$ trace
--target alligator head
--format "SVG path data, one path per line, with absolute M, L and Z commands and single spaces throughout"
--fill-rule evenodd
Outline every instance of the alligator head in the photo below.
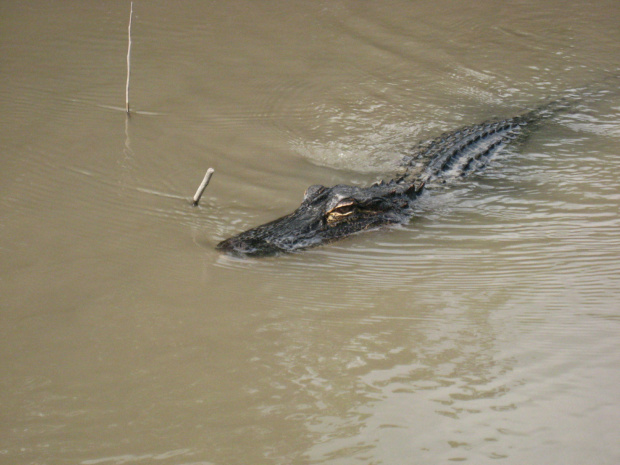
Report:
M 404 223 L 412 216 L 410 205 L 412 200 L 420 194 L 424 185 L 392 181 L 388 183 L 382 182 L 365 188 L 342 185 L 327 187 L 320 185 L 310 186 L 306 191 L 301 205 L 292 213 L 263 225 L 253 228 L 223 241 L 217 245 L 217 249 L 239 256 L 265 256 L 296 251 L 316 246 L 337 240 L 363 230 L 375 229 L 384 225 Z

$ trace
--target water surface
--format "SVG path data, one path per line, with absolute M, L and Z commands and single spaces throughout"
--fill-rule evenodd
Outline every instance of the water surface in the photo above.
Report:
M 128 121 L 123 113 L 129 3 L 6 2 L 0 6 L 0 319 L 0 463 L 47 464 L 410 464 L 442 463 L 615 464 L 620 460 L 618 436 L 620 365 L 620 97 L 620 5 L 615 1 L 428 2 L 282 1 L 263 2 L 134 2 L 131 97 L 134 113 Z M 553 118 L 523 144 L 494 159 L 480 176 L 425 194 L 410 225 L 361 235 L 304 253 L 261 260 L 241 260 L 216 253 L 214 245 L 226 237 L 291 211 L 311 183 L 364 185 L 386 178 L 411 145 L 449 129 L 495 117 L 508 117 L 591 82 L 605 95 L 578 101 L 573 111 Z M 217 170 L 199 208 L 189 207 L 189 199 L 209 166 Z

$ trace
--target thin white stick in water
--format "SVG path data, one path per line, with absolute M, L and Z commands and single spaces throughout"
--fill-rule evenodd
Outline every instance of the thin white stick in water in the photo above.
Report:
M 128 116 L 130 113 L 129 97 L 130 77 L 130 69 L 131 47 L 132 42 L 131 39 L 131 30 L 133 14 L 133 2 L 131 2 L 129 23 L 128 30 L 128 41 L 127 64 L 127 70 L 126 93 L 126 112 Z
M 192 206 L 197 206 L 203 193 L 207 186 L 214 172 L 214 168 L 209 168 L 206 173 L 200 185 L 193 198 Z

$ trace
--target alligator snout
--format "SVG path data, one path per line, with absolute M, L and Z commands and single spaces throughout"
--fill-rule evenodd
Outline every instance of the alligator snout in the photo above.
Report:
M 422 187 L 404 183 L 378 183 L 366 188 L 341 185 L 331 187 L 311 186 L 305 193 L 303 202 L 295 211 L 276 220 L 248 230 L 223 241 L 217 245 L 217 249 L 239 256 L 265 256 L 298 251 L 334 241 L 364 230 L 375 229 L 384 225 L 405 222 L 411 217 L 409 202 L 420 193 Z

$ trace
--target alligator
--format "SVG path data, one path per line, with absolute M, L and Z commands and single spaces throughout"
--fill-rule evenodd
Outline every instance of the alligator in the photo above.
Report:
M 399 169 L 391 180 L 377 182 L 366 188 L 339 184 L 332 187 L 313 185 L 306 190 L 301 205 L 288 215 L 238 234 L 219 243 L 215 248 L 237 256 L 266 256 L 299 251 L 338 240 L 359 232 L 377 229 L 385 225 L 405 224 L 413 217 L 413 204 L 427 186 L 461 178 L 477 171 L 484 166 L 491 156 L 517 141 L 523 141 L 542 120 L 551 116 L 567 106 L 561 99 L 511 118 L 488 121 L 444 133 L 433 139 L 420 143 L 402 159 Z

